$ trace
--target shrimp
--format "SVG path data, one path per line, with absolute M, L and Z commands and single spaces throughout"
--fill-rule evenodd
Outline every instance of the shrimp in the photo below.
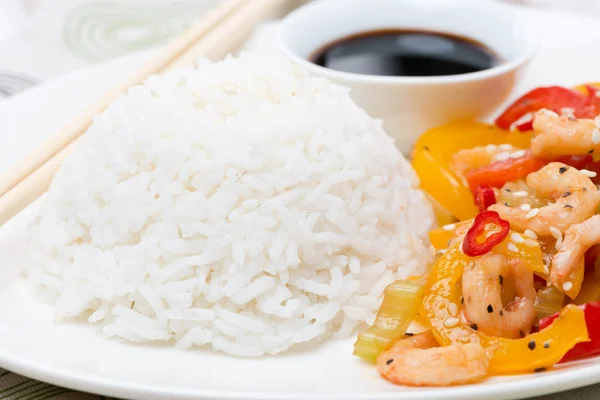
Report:
M 472 262 L 465 270 L 462 280 L 464 303 L 464 316 L 481 331 L 490 335 L 511 338 L 519 338 L 528 333 L 534 321 L 535 316 L 534 303 L 536 293 L 533 283 L 533 272 L 526 269 L 521 259 L 513 259 L 509 261 L 502 255 L 488 253 Z M 517 297 L 504 308 L 502 300 L 502 289 L 511 277 L 516 285 Z
M 533 155 L 541 157 L 553 157 L 567 155 L 587 155 L 594 151 L 600 150 L 600 131 L 596 125 L 595 120 L 589 119 L 576 119 L 571 116 L 560 116 L 553 112 L 546 110 L 540 110 L 535 114 L 533 122 L 533 129 L 536 135 L 531 144 L 532 151 Z
M 551 162 L 537 172 L 529 174 L 526 179 L 527 184 L 537 197 L 548 198 L 553 202 L 540 208 L 526 209 L 519 207 L 510 207 L 504 204 L 496 204 L 488 208 L 499 213 L 501 218 L 510 222 L 512 229 L 519 231 L 530 229 L 540 236 L 553 236 L 553 227 L 562 233 L 571 225 L 582 222 L 594 215 L 600 201 L 600 196 L 596 187 L 589 177 L 581 173 L 576 169 L 558 162 Z
M 445 347 L 440 347 L 430 331 L 396 342 L 390 349 L 379 355 L 377 362 L 379 373 L 386 379 L 396 384 L 415 386 L 444 386 L 464 384 L 478 381 L 484 378 L 487 374 L 490 359 L 493 355 L 493 351 L 483 348 L 479 343 L 457 344 Z
M 564 288 L 565 279 L 570 276 L 578 268 L 584 268 L 583 259 L 587 250 L 596 244 L 600 243 L 600 215 L 596 215 L 581 223 L 572 225 L 566 230 L 564 238 L 559 250 L 553 258 L 550 277 L 550 282 L 560 288 Z
M 468 185 L 465 178 L 468 171 L 482 167 L 491 164 L 492 162 L 510 158 L 510 155 L 517 149 L 513 146 L 509 144 L 504 144 L 500 145 L 492 145 L 475 147 L 470 149 L 464 149 L 453 154 L 449 164 L 450 169 L 455 175 L 463 180 L 465 185 Z

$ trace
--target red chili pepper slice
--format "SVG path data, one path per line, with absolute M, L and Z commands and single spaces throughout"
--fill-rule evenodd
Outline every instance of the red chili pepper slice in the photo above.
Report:
M 476 188 L 474 195 L 474 201 L 476 206 L 478 206 L 480 212 L 487 210 L 488 207 L 496 203 L 496 199 L 494 191 L 489 186 L 485 185 L 481 185 Z
M 591 302 L 579 306 L 584 312 L 588 333 L 590 341 L 577 344 L 561 359 L 561 363 L 593 355 L 600 354 L 600 302 Z M 558 317 L 558 313 L 544 318 L 540 322 L 540 331 L 546 328 Z
M 510 129 L 511 125 L 527 114 L 545 108 L 560 114 L 563 108 L 572 108 L 576 118 L 593 118 L 596 114 L 596 99 L 595 95 L 596 89 L 588 86 L 588 96 L 584 95 L 576 91 L 567 88 L 556 86 L 550 87 L 540 87 L 532 90 L 521 97 L 511 105 L 496 119 L 495 124 L 502 129 Z M 532 130 L 532 122 L 527 122 L 517 126 L 518 130 L 523 131 Z
M 463 242 L 463 252 L 470 257 L 476 257 L 487 253 L 494 247 L 500 243 L 508 236 L 510 229 L 510 223 L 500 218 L 499 214 L 494 211 L 483 211 L 476 216 L 472 226 L 468 231 Z M 497 225 L 500 229 L 500 231 L 489 236 L 490 237 L 485 237 L 485 230 L 487 225 L 491 224 Z M 479 238 L 483 236 L 483 241 L 479 242 Z
M 507 182 L 513 182 L 519 179 L 526 177 L 529 173 L 534 172 L 540 169 L 549 162 L 549 160 L 538 158 L 533 156 L 529 149 L 524 156 L 514 159 L 511 158 L 507 160 L 495 162 L 486 166 L 467 172 L 466 177 L 468 183 L 474 194 L 477 186 L 486 186 L 500 188 Z

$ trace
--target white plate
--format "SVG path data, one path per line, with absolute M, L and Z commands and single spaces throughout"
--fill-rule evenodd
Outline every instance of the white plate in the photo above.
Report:
M 185 351 L 166 346 L 134 345 L 102 336 L 96 326 L 75 322 L 52 324 L 52 307 L 37 303 L 29 285 L 20 278 L 7 278 L 0 286 L 0 366 L 30 377 L 70 388 L 112 396 L 142 399 L 468 399 L 513 399 L 546 394 L 600 382 L 600 359 L 593 359 L 535 375 L 495 378 L 477 385 L 437 389 L 413 389 L 394 386 L 379 378 L 374 368 L 351 356 L 353 339 L 328 342 L 318 348 L 298 350 L 282 356 L 259 359 L 238 359 L 204 350 Z M 84 71 L 50 82 L 8 101 L 0 103 L 0 128 L 4 142 L 0 149 L 0 171 L 23 156 L 87 104 L 120 79 L 149 54 L 130 57 Z M 544 41 L 541 52 L 520 88 L 553 83 L 568 85 L 584 81 L 600 80 L 600 57 L 597 52 L 600 41 L 600 23 L 580 16 L 566 20 L 557 14 L 527 11 L 530 20 L 540 27 Z M 0 275 L 10 275 L 17 265 L 13 256 L 24 243 L 27 222 L 35 213 L 35 206 L 0 229 Z M 272 27 L 261 33 L 263 39 L 252 42 L 264 51 L 271 51 Z

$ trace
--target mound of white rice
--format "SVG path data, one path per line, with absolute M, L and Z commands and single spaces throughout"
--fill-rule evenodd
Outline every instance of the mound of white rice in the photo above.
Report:
M 250 55 L 217 63 L 201 62 L 197 67 L 149 78 L 144 85 L 133 88 L 97 117 L 77 149 L 57 175 L 42 206 L 40 217 L 31 230 L 35 265 L 29 276 L 55 302 L 57 319 L 85 315 L 106 334 L 135 342 L 170 341 L 180 348 L 209 344 L 214 348 L 240 357 L 279 353 L 299 343 L 349 335 L 358 324 L 372 322 L 385 286 L 397 278 L 422 272 L 432 257 L 426 234 L 433 224 L 432 210 L 418 189 L 415 173 L 380 126 L 350 100 L 348 90 L 322 79 L 310 78 L 305 71 L 282 61 Z

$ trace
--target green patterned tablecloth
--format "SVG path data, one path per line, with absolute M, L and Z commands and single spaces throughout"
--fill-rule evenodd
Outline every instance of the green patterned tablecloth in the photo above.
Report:
M 109 398 L 94 395 L 70 391 L 70 390 L 54 386 L 17 375 L 4 370 L 0 369 L 0 399 L 7 400 L 42 400 L 53 399 L 76 400 L 101 400 Z

